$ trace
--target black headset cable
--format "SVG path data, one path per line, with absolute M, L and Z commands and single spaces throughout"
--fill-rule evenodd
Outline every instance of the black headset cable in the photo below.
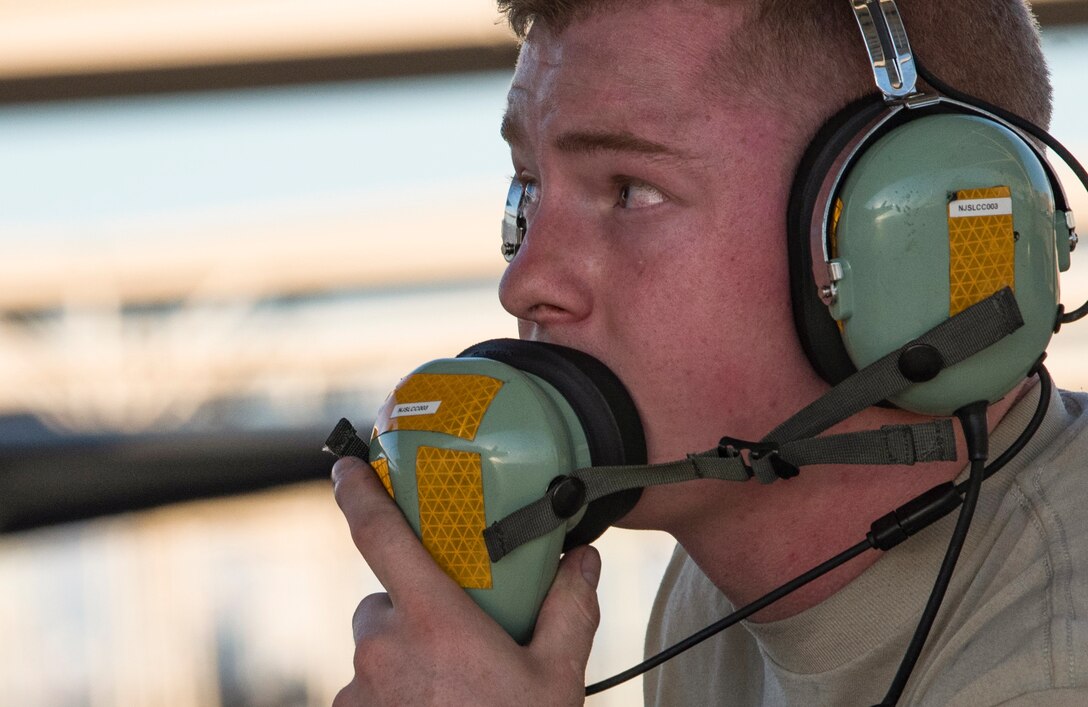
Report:
M 975 473 L 977 464 L 973 461 L 969 478 L 958 485 L 947 482 L 927 491 L 874 522 L 865 539 L 732 613 L 627 670 L 586 687 L 585 694 L 591 696 L 641 675 L 753 614 L 870 549 L 887 550 L 947 515 L 965 500 L 973 483 L 979 484 L 1002 468 L 1024 448 L 1042 424 L 1053 388 L 1052 378 L 1040 361 L 1031 372 L 1040 379 L 1040 398 L 1032 417 L 1015 441 L 988 466 L 983 467 L 981 474 Z M 924 641 L 926 636 L 919 638 L 920 623 L 911 642 Z M 913 660 L 902 681 L 904 687 L 914 664 Z M 887 701 L 892 694 L 890 689 L 882 705 L 895 703 Z M 906 661 L 906 654 L 900 670 Z
M 969 477 L 960 512 L 931 592 L 921 616 L 891 684 L 880 706 L 894 706 L 901 695 L 921 653 L 945 596 L 968 533 L 986 473 L 986 460 L 988 456 L 987 401 L 979 401 L 957 410 L 956 415 L 959 419 L 966 438 L 970 463 Z
M 1039 429 L 1045 416 L 1053 388 L 1053 381 L 1040 358 L 1033 371 L 1040 383 L 1039 400 L 1032 417 L 1018 438 L 989 466 L 984 466 L 988 443 L 984 405 L 981 414 L 966 407 L 956 413 L 961 420 L 968 443 L 968 453 L 971 463 L 970 477 L 956 487 L 956 492 L 964 496 L 963 507 L 943 562 L 929 599 L 891 685 L 879 707 L 888 707 L 896 704 L 904 689 L 931 629 L 950 581 L 953 569 L 963 544 L 980 492 L 982 482 L 1002 468 L 1023 449 Z
M 590 685 L 586 687 L 586 696 L 593 695 L 627 681 L 650 670 L 753 614 L 839 566 L 872 547 L 866 539 L 795 578 L 750 603 L 635 666 L 612 677 Z

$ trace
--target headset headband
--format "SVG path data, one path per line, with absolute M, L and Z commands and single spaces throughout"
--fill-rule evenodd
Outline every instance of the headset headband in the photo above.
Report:
M 914 93 L 917 79 L 917 72 L 904 25 L 894 0 L 854 0 L 851 5 L 864 39 L 877 87 L 888 98 L 903 98 Z

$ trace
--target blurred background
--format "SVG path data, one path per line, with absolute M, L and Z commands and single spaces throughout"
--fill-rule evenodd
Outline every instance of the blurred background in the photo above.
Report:
M 322 441 L 341 415 L 364 428 L 396 380 L 422 361 L 455 354 L 474 341 L 517 334 L 494 294 L 503 267 L 497 230 L 511 167 L 497 129 L 517 49 L 489 0 L 418 1 L 409 8 L 366 0 L 39 0 L 33 3 L 0 2 L 0 704 L 24 706 L 326 706 L 351 675 L 350 617 L 359 598 L 380 588 L 352 546 L 330 492 Z M 644 622 L 672 542 L 660 534 L 612 530 L 603 538 L 602 623 L 587 677 L 602 679 L 639 661 Z M 1088 2 L 1036 2 L 1056 90 L 1054 134 L 1083 159 L 1088 158 Z M 1070 326 L 1051 345 L 1050 369 L 1066 388 L 1084 389 L 1088 328 Z M 1075 307 L 1088 298 L 1088 267 L 1076 255 L 1063 298 Z M 641 684 L 637 681 L 590 699 L 593 705 L 638 704 Z M 1068 181 L 1081 222 L 1088 220 L 1088 198 Z

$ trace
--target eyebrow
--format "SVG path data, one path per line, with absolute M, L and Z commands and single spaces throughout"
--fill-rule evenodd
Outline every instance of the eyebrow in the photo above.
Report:
M 504 113 L 500 127 L 500 135 L 504 141 L 511 145 L 517 142 L 522 142 L 524 135 L 519 123 L 510 113 Z
M 636 153 L 645 155 L 682 158 L 688 158 L 687 154 L 673 148 L 635 135 L 626 131 L 571 131 L 559 135 L 555 140 L 555 146 L 561 151 L 571 153 L 591 154 L 599 151 Z M 524 133 L 518 121 L 508 112 L 503 117 L 499 133 L 507 143 L 513 144 L 524 140 Z
M 615 152 L 627 152 L 655 156 L 684 157 L 684 154 L 670 147 L 637 136 L 625 131 L 575 131 L 559 135 L 555 141 L 556 147 L 564 152 L 588 154 L 602 151 Z

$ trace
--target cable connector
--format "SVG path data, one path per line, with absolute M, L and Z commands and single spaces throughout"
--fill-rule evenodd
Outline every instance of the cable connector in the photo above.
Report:
M 973 461 L 985 461 L 988 457 L 988 447 L 989 433 L 986 412 L 989 404 L 984 400 L 970 403 L 955 411 L 955 415 L 959 419 L 967 444 L 968 460 Z
M 921 530 L 947 515 L 963 502 L 954 482 L 945 482 L 928 490 L 872 523 L 867 538 L 871 546 L 879 550 L 887 551 Z
M 348 456 L 358 457 L 365 461 L 369 459 L 369 447 L 357 434 L 356 428 L 345 418 L 341 418 L 331 433 L 323 446 L 322 451 L 332 454 L 339 459 Z

